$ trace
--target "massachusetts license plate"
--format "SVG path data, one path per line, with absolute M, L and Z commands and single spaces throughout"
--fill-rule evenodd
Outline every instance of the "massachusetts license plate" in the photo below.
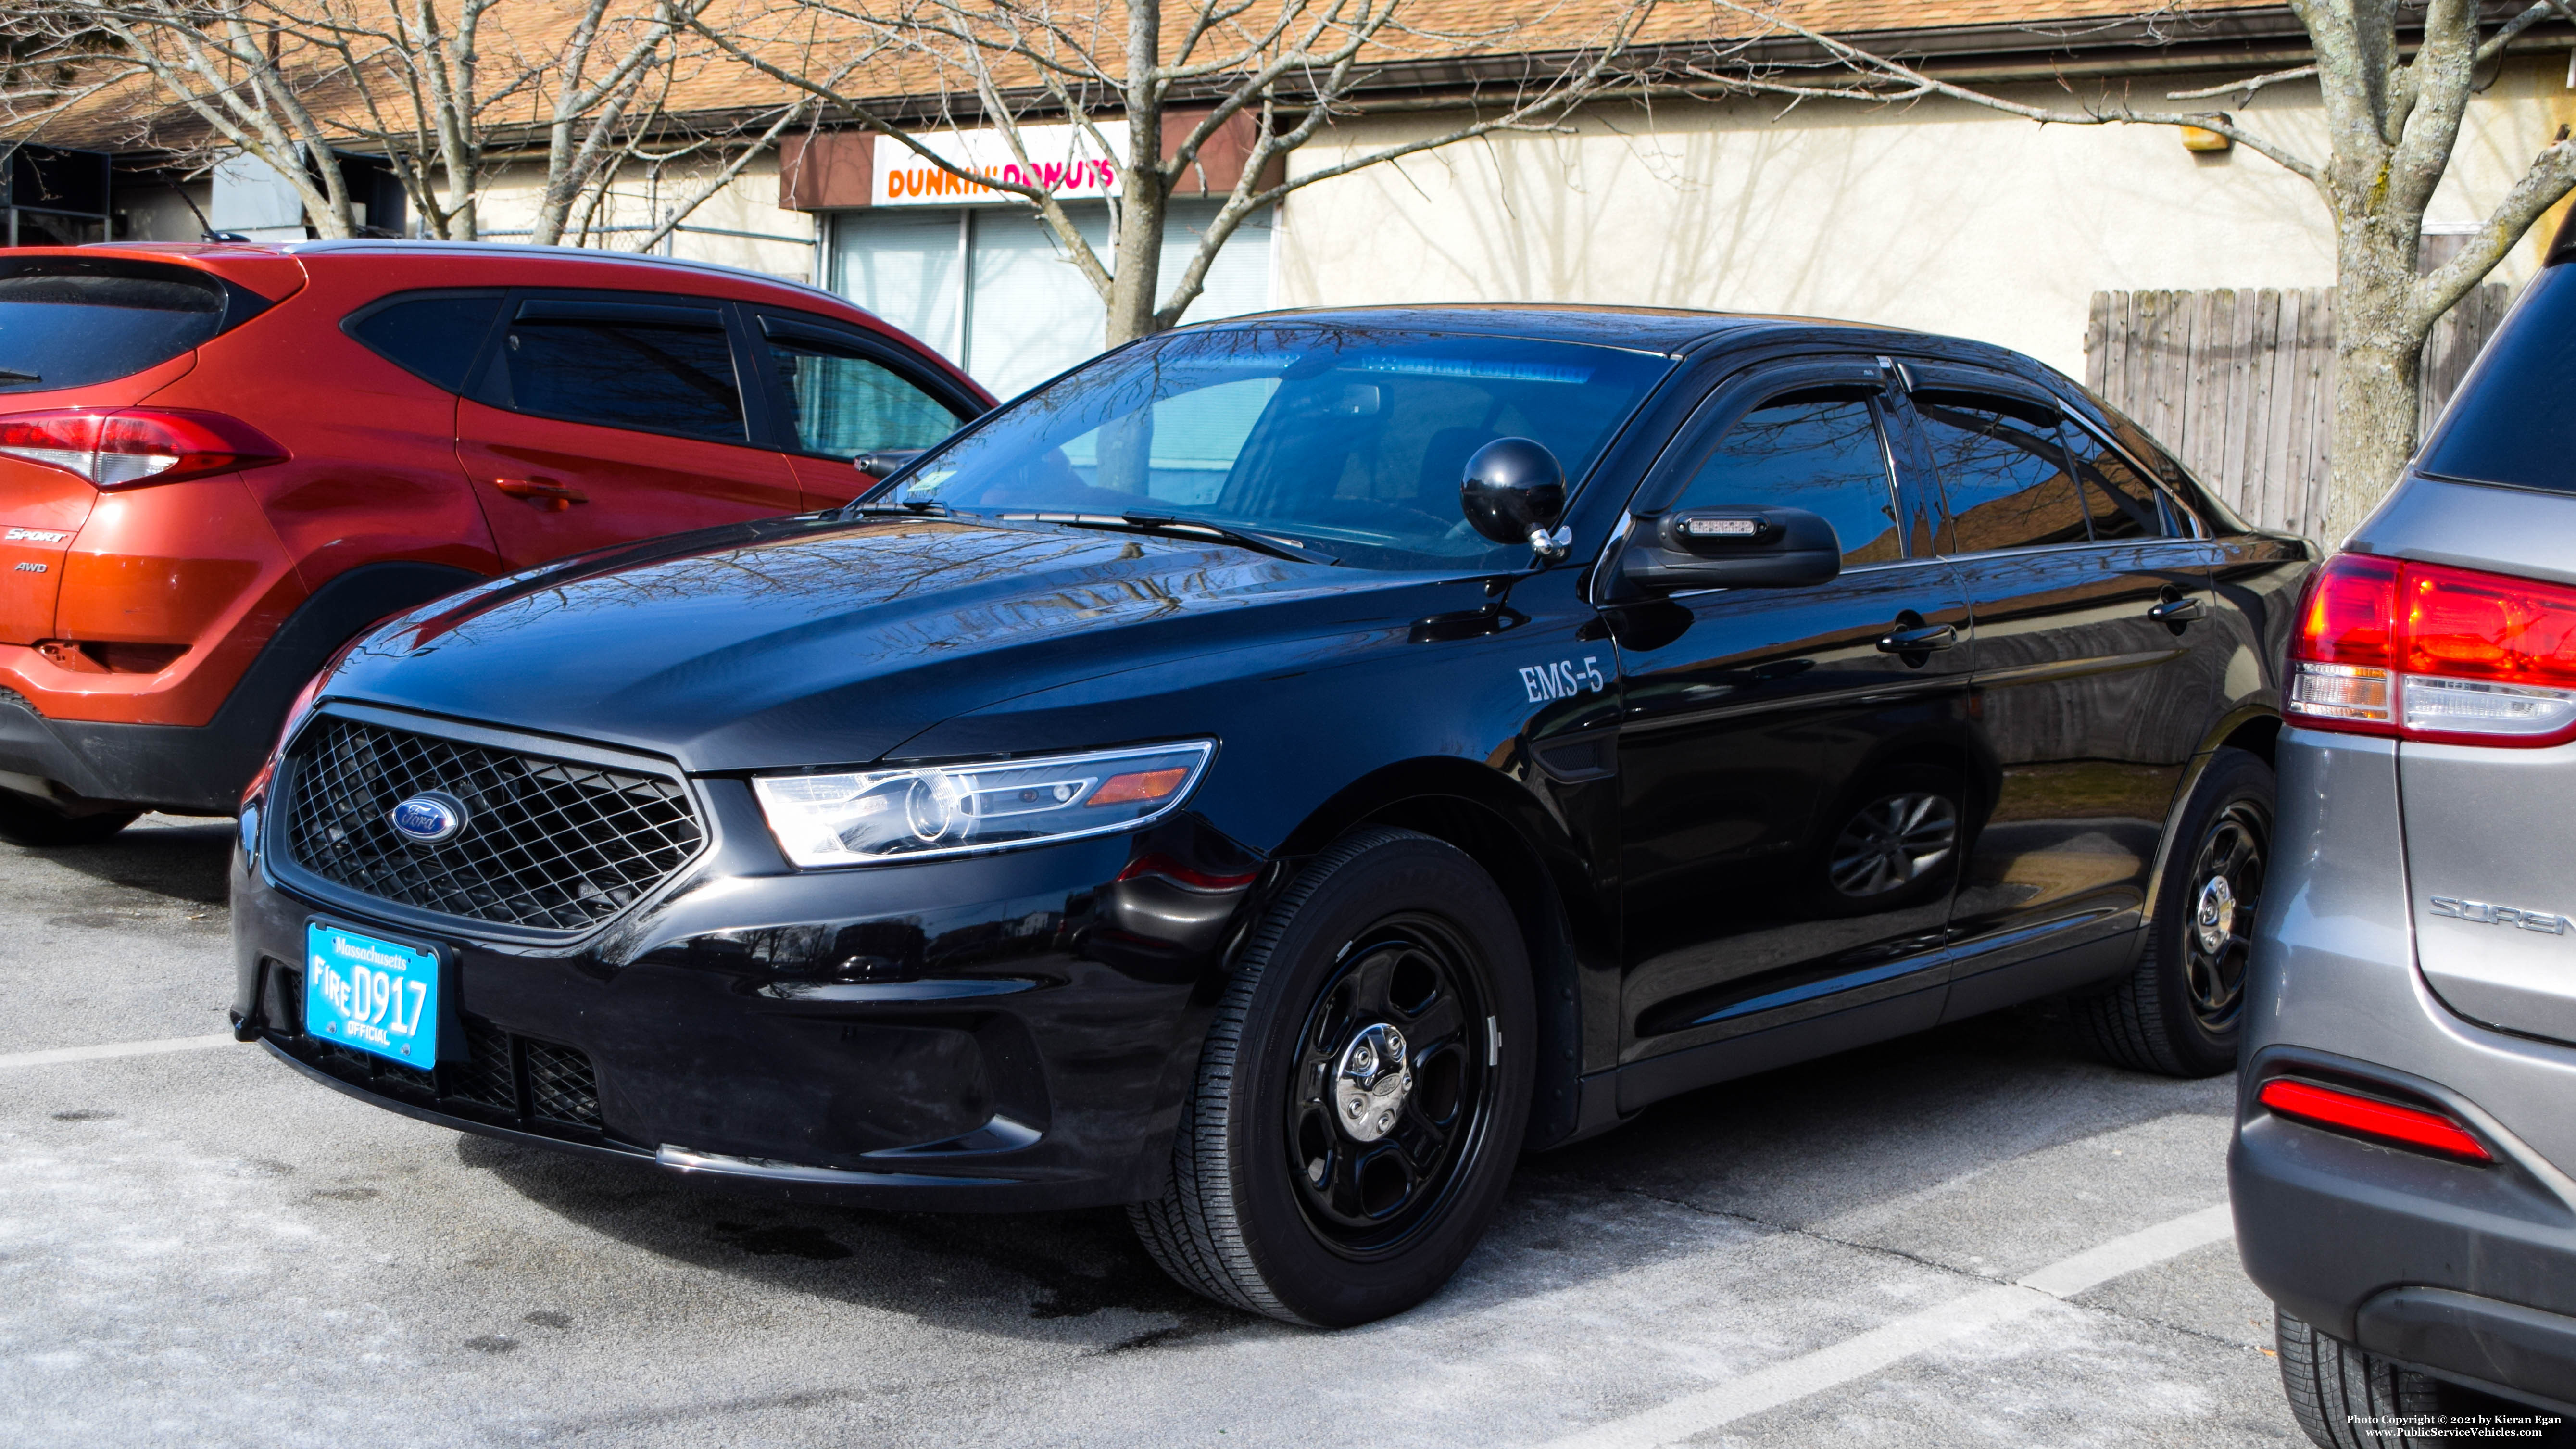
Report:
M 426 1071 L 436 1064 L 440 973 L 437 951 L 376 938 L 319 922 L 308 923 L 305 1018 L 307 1034 Z

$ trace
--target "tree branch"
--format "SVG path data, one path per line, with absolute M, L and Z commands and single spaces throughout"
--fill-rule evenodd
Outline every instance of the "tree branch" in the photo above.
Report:
M 2533 224 L 2576 187 L 2576 140 L 2559 140 L 2544 149 L 2457 255 L 2414 283 L 2412 306 L 2421 327 L 2427 330 L 2498 265 Z
M 2323 168 L 2280 145 L 2243 129 L 2222 113 L 2140 112 L 2125 107 L 2071 111 L 2027 105 L 1940 79 L 1789 20 L 1774 11 L 1729 0 L 1711 0 L 1716 5 L 1807 40 L 1864 79 L 1860 86 L 1835 86 L 1771 80 L 1759 74 L 1735 76 L 1691 66 L 1688 72 L 1754 92 L 1808 99 L 1826 98 L 1888 103 L 1936 95 L 2042 123 L 2074 126 L 2147 125 L 2201 128 L 2229 138 L 2318 186 L 2326 184 Z

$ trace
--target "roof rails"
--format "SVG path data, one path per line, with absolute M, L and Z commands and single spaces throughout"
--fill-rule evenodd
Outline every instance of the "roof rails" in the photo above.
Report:
M 614 261 L 750 280 L 808 290 L 850 306 L 849 301 L 808 282 L 721 264 L 653 254 L 564 245 L 428 239 L 355 238 L 291 241 L 274 244 L 280 252 L 293 255 L 364 253 L 393 254 L 418 254 L 425 251 L 470 254 L 498 252 L 553 255 L 569 259 Z

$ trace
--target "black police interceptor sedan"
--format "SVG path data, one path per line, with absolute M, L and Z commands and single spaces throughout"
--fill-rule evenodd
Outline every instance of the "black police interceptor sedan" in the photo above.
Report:
M 1265 315 L 1132 344 L 995 411 L 840 512 L 733 526 L 593 555 L 491 583 L 374 630 L 318 678 L 244 811 L 234 886 L 239 1030 L 326 1085 L 455 1128 L 852 1204 L 948 1211 L 1124 1204 L 1157 1261 L 1207 1296 L 1295 1322 L 1351 1325 L 1418 1303 L 1453 1273 L 1494 1211 L 1519 1152 L 1597 1133 L 1673 1093 L 2044 995 L 2067 994 L 2085 1038 L 2136 1067 L 2209 1074 L 2232 1063 L 2244 952 L 2259 894 L 2280 652 L 2308 548 L 2238 523 L 2135 428 L 2058 374 L 1994 347 L 1854 325 L 1643 310 L 1460 307 Z M 2194 914 L 2224 894 L 2226 930 Z

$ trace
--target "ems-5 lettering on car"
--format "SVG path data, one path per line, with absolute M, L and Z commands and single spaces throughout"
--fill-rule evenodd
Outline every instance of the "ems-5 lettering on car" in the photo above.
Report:
M 1579 662 L 1561 661 L 1535 666 L 1523 666 L 1519 672 L 1528 700 L 1534 703 L 1570 698 L 1581 692 L 1600 693 L 1606 688 L 1606 680 L 1599 666 L 1598 657 L 1587 655 Z

